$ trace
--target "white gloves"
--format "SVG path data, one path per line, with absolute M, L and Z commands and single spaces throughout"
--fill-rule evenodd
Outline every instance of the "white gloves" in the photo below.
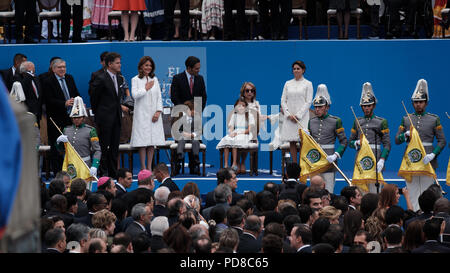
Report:
M 384 167 L 385 160 L 382 158 L 378 161 L 377 166 L 377 172 L 380 173 L 381 173 Z
M 361 145 L 361 144 L 360 140 L 357 140 L 354 142 L 356 150 L 359 150 Z
M 90 175 L 93 176 L 97 176 L 97 168 L 95 167 L 91 167 L 90 170 Z
M 424 158 L 423 163 L 426 164 L 430 163 L 435 157 L 436 155 L 433 153 L 429 153 L 431 154 L 427 154 Z
M 64 142 L 64 143 L 68 142 L 68 137 L 65 135 L 60 135 L 57 139 L 57 143 Z
M 410 131 L 409 130 L 404 133 L 405 138 L 410 138 Z
M 337 160 L 338 156 L 340 158 L 339 154 L 336 152 L 334 154 L 327 156 L 326 160 L 327 159 L 329 163 L 331 163 Z

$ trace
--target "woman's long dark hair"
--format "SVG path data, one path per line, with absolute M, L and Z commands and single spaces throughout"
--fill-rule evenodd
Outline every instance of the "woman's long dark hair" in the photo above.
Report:
M 143 56 L 140 60 L 138 64 L 138 77 L 141 79 L 145 76 L 144 73 L 143 69 L 141 68 L 147 61 L 151 61 L 150 62 L 152 66 L 152 70 L 149 74 L 149 77 L 152 78 L 156 75 L 154 74 L 155 68 L 155 64 L 153 60 L 150 56 Z

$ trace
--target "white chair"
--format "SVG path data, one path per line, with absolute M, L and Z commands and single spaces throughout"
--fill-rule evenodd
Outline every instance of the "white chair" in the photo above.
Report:
M 292 15 L 293 17 L 297 17 L 299 22 L 299 39 L 302 40 L 303 20 L 307 18 L 306 4 L 307 0 L 292 0 Z M 305 23 L 305 39 L 308 39 L 307 28 Z M 306 19 L 305 21 L 306 24 Z
M 60 32 L 58 27 L 62 19 L 61 12 L 59 9 L 60 5 L 60 0 L 38 0 L 38 4 L 40 11 L 38 15 L 39 20 L 40 24 L 40 29 L 42 29 L 42 24 L 43 20 L 46 20 L 48 24 L 48 43 L 52 42 L 51 41 L 51 33 L 53 33 L 53 25 L 52 20 L 56 20 L 57 24 L 56 26 L 58 35 L 57 39 L 59 43 L 59 40 Z M 50 11 L 54 9 L 55 7 L 57 11 Z M 39 36 L 39 42 L 41 41 L 40 34 Z M 47 11 L 42 11 L 45 10 Z
M 350 16 L 356 18 L 357 26 L 357 39 L 361 39 L 360 30 L 360 21 L 363 10 L 359 7 L 353 10 L 350 11 Z M 335 9 L 328 9 L 327 12 L 328 33 L 328 39 L 330 39 L 331 25 L 331 18 L 336 17 L 337 15 L 337 10 Z M 359 6 L 359 2 L 358 5 Z

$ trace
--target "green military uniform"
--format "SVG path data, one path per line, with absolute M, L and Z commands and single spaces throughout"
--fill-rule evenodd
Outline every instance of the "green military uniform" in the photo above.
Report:
M 78 153 L 82 159 L 89 167 L 93 167 L 98 168 L 101 156 L 101 152 L 98 135 L 95 128 L 89 125 L 83 123 L 78 127 L 71 125 L 64 128 L 63 133 L 68 139 L 71 144 Z M 64 151 L 64 144 L 61 142 L 57 145 L 60 150 Z
M 308 130 L 313 138 L 321 147 L 328 156 L 327 159 L 330 162 L 334 162 L 337 158 L 341 158 L 347 146 L 348 142 L 344 129 L 342 125 L 342 120 L 338 117 L 326 113 L 322 116 L 316 116 L 310 119 L 308 125 Z M 313 105 L 316 107 L 325 106 L 331 106 L 331 101 L 326 84 L 320 84 L 317 89 L 316 95 L 313 101 Z M 331 168 L 320 174 L 326 182 L 325 188 L 331 193 L 334 193 L 335 179 L 335 168 Z M 338 139 L 340 144 L 336 150 L 335 147 L 336 138 Z
M 397 133 L 395 139 L 396 144 L 400 144 L 405 142 L 409 142 L 408 136 L 406 134 L 410 129 L 411 124 L 410 119 L 417 131 L 427 154 L 424 157 L 424 164 L 430 163 L 435 170 L 438 166 L 437 161 L 437 157 L 445 147 L 446 141 L 442 126 L 438 116 L 425 111 L 422 113 L 418 113 L 410 114 L 409 117 L 405 115 L 402 119 Z M 416 211 L 420 209 L 418 201 L 419 196 L 430 186 L 435 183 L 434 179 L 428 176 L 417 175 L 412 177 L 412 181 L 410 183 L 406 183 L 413 208 Z M 429 101 L 428 86 L 426 80 L 420 79 L 417 83 L 416 88 L 412 96 L 412 101 Z M 434 137 L 437 141 L 437 145 L 433 146 Z
M 391 149 L 389 129 L 387 120 L 372 113 L 372 116 L 357 117 L 359 124 L 359 126 L 356 121 L 354 121 L 349 140 L 349 146 L 355 149 L 359 149 L 355 143 L 360 139 L 360 135 L 362 130 L 376 158 L 377 164 L 376 172 L 381 172 L 384 168 L 384 164 L 387 159 Z M 377 100 L 370 83 L 366 81 L 363 85 L 360 102 L 360 106 L 376 104 Z M 368 184 L 369 192 L 377 193 L 375 183 Z M 359 128 L 360 124 L 361 128 Z

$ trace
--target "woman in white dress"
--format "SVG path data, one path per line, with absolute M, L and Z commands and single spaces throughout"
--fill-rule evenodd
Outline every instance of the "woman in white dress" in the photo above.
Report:
M 141 168 L 151 170 L 154 148 L 156 146 L 164 145 L 165 141 L 163 125 L 161 114 L 163 110 L 160 85 L 157 78 L 154 74 L 155 66 L 153 59 L 148 56 L 143 56 L 139 62 L 138 67 L 139 74 L 132 78 L 132 95 L 135 101 L 131 139 L 130 143 L 132 147 L 138 147 L 140 160 Z M 145 162 L 147 156 L 147 166 Z
M 244 99 L 248 104 L 249 113 L 253 116 L 254 120 L 258 122 L 254 128 L 254 132 L 251 133 L 255 136 L 254 140 L 257 140 L 257 135 L 259 134 L 259 130 L 264 123 L 263 122 L 268 118 L 267 115 L 261 115 L 261 108 L 259 103 L 256 99 L 256 86 L 251 82 L 244 82 L 240 90 L 240 97 L 244 98 Z M 236 174 L 243 174 L 246 172 L 245 161 L 247 157 L 248 152 L 240 152 L 238 159 L 238 170 Z
M 295 61 L 292 66 L 294 78 L 285 83 L 281 99 L 281 105 L 284 116 L 283 125 L 280 132 L 282 142 L 290 142 L 290 154 L 293 162 L 297 163 L 297 149 L 296 145 L 299 140 L 298 130 L 301 128 L 306 129 L 309 121 L 309 110 L 312 102 L 313 92 L 313 88 L 312 83 L 303 77 L 306 67 L 302 61 Z
M 237 154 L 239 148 L 247 148 L 253 137 L 252 133 L 252 129 L 255 125 L 255 121 L 253 115 L 249 114 L 248 107 L 248 103 L 241 96 L 236 102 L 234 106 L 234 110 L 228 123 L 228 134 L 224 137 L 221 140 L 217 145 L 216 149 L 224 149 L 224 167 L 227 168 L 229 159 L 229 152 L 231 148 L 233 159 L 232 168 L 236 173 L 238 169 L 237 162 L 238 161 Z

